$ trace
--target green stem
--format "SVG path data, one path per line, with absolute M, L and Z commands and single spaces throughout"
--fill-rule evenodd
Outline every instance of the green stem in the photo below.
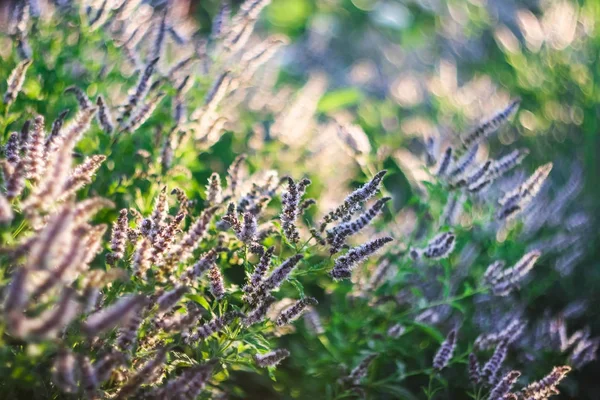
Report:
M 446 299 L 430 303 L 423 307 L 416 309 L 411 309 L 404 312 L 399 315 L 402 317 L 415 313 L 419 312 L 435 307 L 443 305 L 448 305 L 456 301 L 460 301 L 485 292 L 488 288 L 480 288 L 472 292 L 458 296 L 446 298 Z
M 432 390 L 433 378 L 434 374 L 432 373 L 430 373 L 429 377 L 429 381 L 427 391 L 426 393 L 428 400 L 431 400 L 433 396 L 432 394 Z

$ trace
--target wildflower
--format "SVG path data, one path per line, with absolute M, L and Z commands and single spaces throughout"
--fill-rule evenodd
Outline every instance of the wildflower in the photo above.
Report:
M 261 302 L 244 318 L 242 322 L 243 322 L 244 326 L 248 327 L 260 322 L 265 318 L 268 311 L 271 305 L 275 302 L 275 298 L 270 295 L 266 295 L 261 298 Z
M 446 258 L 453 251 L 455 243 L 455 235 L 451 232 L 444 232 L 437 235 L 429 241 L 426 247 L 422 249 L 411 249 L 410 253 L 412 258 L 416 259 L 422 256 L 427 258 L 436 259 Z
M 5 159 L 1 159 L 3 160 L 0 160 L 0 180 L 4 183 L 6 183 L 14 172 L 15 167 Z
M 66 207 L 52 217 L 39 233 L 29 252 L 26 265 L 26 268 L 47 270 L 50 269 L 54 261 L 68 245 L 72 238 L 72 229 L 74 222 L 74 216 L 72 210 Z
M 152 213 L 150 219 L 152 223 L 152 228 L 149 235 L 153 238 L 158 234 L 168 216 L 168 211 L 169 207 L 166 192 L 166 185 L 161 190 L 158 196 L 155 200 Z
M 519 149 L 513 151 L 505 156 L 493 162 L 488 171 L 487 176 L 491 179 L 496 179 L 502 176 L 509 171 L 520 164 L 521 164 L 525 157 L 529 154 L 529 150 L 525 149 Z
M 185 293 L 190 290 L 185 286 L 178 286 L 173 289 L 163 294 L 157 299 L 157 303 L 159 307 L 159 311 L 165 311 L 171 309 L 181 298 Z
M 344 380 L 348 382 L 353 385 L 359 385 L 361 380 L 367 375 L 368 368 L 372 362 L 377 356 L 376 354 L 372 354 L 367 356 L 363 359 L 361 361 L 350 373 Z
M 303 257 L 300 253 L 296 255 L 291 257 L 286 260 L 278 267 L 266 278 L 264 280 L 261 286 L 261 291 L 266 293 L 274 289 L 278 288 L 296 266 Z
M 337 280 L 350 279 L 352 276 L 352 270 L 345 267 L 339 267 L 331 270 L 329 274 L 333 279 Z
M 14 272 L 6 294 L 3 307 L 6 320 L 10 331 L 19 331 L 22 320 L 21 314 L 30 296 L 30 289 L 27 284 L 27 281 L 29 273 L 28 269 L 21 267 Z
M 64 93 L 72 93 L 76 98 L 80 108 L 82 110 L 88 109 L 93 107 L 93 104 L 90 100 L 87 95 L 83 90 L 78 87 L 74 86 L 71 86 L 66 89 L 65 89 Z
M 65 288 L 62 293 L 60 299 L 55 307 L 46 311 L 40 315 L 32 319 L 28 319 L 23 322 L 20 332 L 15 332 L 19 336 L 30 336 L 40 338 L 46 338 L 53 337 L 74 319 L 79 310 L 78 304 L 75 299 L 76 293 L 74 289 L 69 288 Z
M 463 211 L 463 208 L 466 197 L 464 194 L 461 194 L 457 196 L 451 195 L 449 196 L 440 219 L 439 225 L 442 226 L 446 225 L 449 226 L 453 226 L 457 224 L 460 217 Z
M 181 223 L 185 217 L 185 212 L 179 212 L 169 223 L 168 225 L 162 228 L 153 241 L 153 247 L 151 252 L 150 261 L 151 264 L 159 265 L 161 268 L 157 275 L 157 279 L 162 282 L 166 280 L 169 274 L 171 274 L 173 269 L 173 265 L 169 260 L 165 260 L 166 252 L 169 250 Z
M 440 371 L 447 366 L 454 352 L 456 346 L 457 332 L 456 330 L 452 330 L 441 345 L 436 354 L 433 361 L 433 367 L 438 371 Z
M 189 228 L 180 241 L 173 246 L 167 258 L 180 261 L 181 262 L 186 262 L 191 256 L 194 250 L 199 246 L 201 241 L 206 234 L 212 217 L 216 211 L 216 208 L 210 208 L 203 211 L 193 224 Z
M 17 53 L 21 59 L 31 59 L 33 53 L 26 36 L 24 35 L 17 38 L 16 39 L 16 47 Z
M 71 167 L 72 157 L 70 148 L 65 146 L 61 148 L 49 158 L 44 176 L 40 180 L 39 184 L 33 188 L 32 192 L 28 198 L 23 203 L 23 209 L 29 213 L 33 210 L 43 210 L 50 204 L 52 204 L 63 190 Z M 17 178 L 18 172 L 22 170 L 18 167 L 17 170 L 11 177 L 11 181 L 7 182 L 7 193 L 12 180 Z M 22 190 L 24 182 L 21 180 L 17 188 Z
M 363 154 L 370 154 L 372 150 L 368 137 L 360 126 L 356 125 L 348 124 L 336 123 L 336 128 L 337 136 L 340 140 L 345 150 L 352 156 L 357 156 Z
M 87 318 L 83 325 L 84 332 L 89 336 L 95 336 L 106 330 L 130 320 L 135 311 L 145 300 L 144 296 L 139 295 L 121 297 L 117 302 L 106 308 L 100 310 Z
M 136 276 L 144 278 L 147 271 L 151 265 L 150 261 L 152 248 L 151 243 L 148 239 L 142 238 L 137 244 L 134 252 L 132 264 L 132 268 Z
M 113 264 L 124 256 L 126 240 L 127 239 L 128 217 L 127 218 L 128 210 L 126 209 L 122 209 L 118 219 L 113 225 L 112 235 L 111 240 L 111 250 L 112 252 L 107 255 L 107 261 L 109 264 Z
M 366 226 L 380 213 L 387 201 L 391 200 L 391 197 L 385 197 L 380 199 L 370 208 L 355 220 L 346 222 L 339 225 L 332 229 L 329 233 L 330 238 L 329 239 L 332 245 L 329 253 L 333 254 L 337 253 L 343 244 L 348 236 L 358 233 Z
M 94 258 L 102 249 L 101 247 L 103 235 L 107 230 L 107 225 L 101 224 L 102 225 L 92 226 L 89 230 L 89 232 L 84 241 L 84 251 L 82 265 L 86 266 L 90 264 Z
M 333 269 L 329 274 L 336 279 L 338 279 L 333 275 L 339 275 L 339 272 L 344 271 L 351 271 L 355 266 L 380 249 L 386 244 L 394 240 L 390 237 L 381 237 L 383 238 L 378 238 L 356 247 L 351 248 L 346 254 L 337 258 L 334 265 Z
M 246 0 L 240 7 L 231 24 L 231 28 L 223 40 L 225 49 L 232 53 L 234 53 L 244 46 L 252 33 L 255 24 L 259 14 L 270 2 L 270 0 Z
M 137 338 L 138 332 L 142 324 L 145 315 L 146 308 L 144 304 L 140 304 L 132 311 L 132 315 L 127 322 L 119 330 L 117 334 L 117 339 L 116 344 L 118 348 L 125 352 L 126 351 L 131 350 Z
M 165 7 L 165 9 L 162 13 L 162 15 L 159 27 L 156 30 L 156 36 L 153 44 L 153 48 L 152 57 L 155 59 L 160 58 L 162 55 L 163 45 L 164 43 L 167 25 L 166 21 L 168 8 Z
M 318 304 L 317 300 L 311 297 L 307 297 L 300 300 L 294 304 L 283 311 L 278 317 L 276 321 L 276 326 L 281 326 L 285 325 L 289 323 L 301 315 L 304 310 L 308 307 Z
M 10 175 L 5 183 L 6 199 L 11 200 L 17 197 L 21 194 L 25 187 L 25 178 L 27 171 L 26 162 L 22 157 L 14 168 L 13 172 Z
M 171 67 L 167 74 L 167 75 L 171 80 L 175 79 L 177 73 L 183 70 L 191 64 L 193 64 L 196 60 L 192 57 L 185 57 L 174 65 L 175 66 Z M 169 33 L 174 32 L 173 30 L 169 30 Z
M 431 166 L 435 164 L 437 160 L 437 153 L 436 148 L 438 143 L 435 139 L 434 137 L 430 136 L 425 139 L 424 148 L 425 146 L 425 152 L 426 164 L 427 166 Z
M 479 143 L 491 134 L 507 120 L 517 109 L 520 103 L 520 99 L 515 99 L 503 110 L 498 113 L 490 119 L 484 122 L 478 126 L 462 139 L 464 150 L 468 149 L 475 144 Z
M 391 269 L 394 265 L 388 260 L 380 260 L 377 266 L 373 272 L 370 278 L 367 286 L 368 290 L 375 290 L 382 285 L 389 275 Z
M 306 326 L 308 330 L 314 334 L 319 335 L 324 334 L 324 329 L 321 322 L 319 315 L 315 309 L 311 307 L 309 307 L 307 312 L 304 315 L 304 321 Z
M 518 319 L 513 319 L 507 326 L 497 333 L 491 333 L 478 336 L 474 343 L 474 347 L 483 350 L 489 349 L 500 342 L 505 341 L 509 344 L 515 341 L 522 333 L 525 327 L 526 323 Z
M 436 176 L 441 177 L 445 176 L 452 160 L 452 155 L 453 151 L 452 147 L 447 147 L 438 163 L 437 171 L 436 172 Z
M 197 398 L 206 384 L 211 375 L 213 366 L 211 362 L 209 364 L 196 367 L 190 369 L 190 373 L 185 376 L 181 383 L 180 387 L 176 391 L 182 398 L 191 400 Z M 165 393 L 169 393 L 167 390 Z
M 96 103 L 98 110 L 97 117 L 101 127 L 106 133 L 110 134 L 114 131 L 114 126 L 110 112 L 102 96 L 100 94 L 97 98 Z
M 228 28 L 230 23 L 231 13 L 231 6 L 228 0 L 223 0 L 220 4 L 219 9 L 216 15 L 212 21 L 211 34 L 211 38 L 216 39 L 221 38 Z
M 229 168 L 227 178 L 228 189 L 232 197 L 236 195 L 237 187 L 241 178 L 240 175 L 240 171 L 242 167 L 243 162 L 245 161 L 247 157 L 245 154 L 240 154 L 242 155 L 237 156 Z
M 185 329 L 192 325 L 196 324 L 199 318 L 202 314 L 202 311 L 198 309 L 198 308 L 188 304 L 188 312 L 185 314 L 176 314 L 169 318 L 165 318 L 165 316 L 160 314 L 153 319 L 153 323 L 158 327 L 162 328 L 165 332 L 169 332 L 180 331 Z
M 548 163 L 538 168 L 525 182 L 512 191 L 505 194 L 499 201 L 499 203 L 502 207 L 498 212 L 497 217 L 500 221 L 514 216 L 521 211 L 528 205 L 541 189 L 543 184 L 547 178 L 552 168 L 553 163 Z
M 505 296 L 511 293 L 531 270 L 532 270 L 537 260 L 541 256 L 541 252 L 535 250 L 526 254 L 512 267 L 506 270 L 497 273 L 492 279 L 492 292 L 498 296 Z
M 372 180 L 367 183 L 347 196 L 343 204 L 327 215 L 320 231 L 324 231 L 324 227 L 327 223 L 341 219 L 346 220 L 349 216 L 355 212 L 358 204 L 367 200 L 373 196 L 378 190 L 380 184 L 388 170 L 382 170 L 375 175 Z
M 254 242 L 249 245 L 248 249 L 251 254 L 255 254 L 261 257 L 265 250 L 263 246 L 260 244 L 256 242 Z
M 27 150 L 25 154 L 26 163 L 27 178 L 31 179 L 35 184 L 41 177 L 45 166 L 45 160 L 44 155 L 45 151 L 44 136 L 44 118 L 38 114 L 34 120 L 33 129 L 29 137 L 27 144 Z
M 62 111 L 55 120 L 52 124 L 51 130 L 47 138 L 45 143 L 46 153 L 46 158 L 50 154 L 54 153 L 58 148 L 58 143 L 62 136 L 61 131 L 63 127 L 66 117 L 70 111 L 68 109 Z
M 553 368 L 550 374 L 549 374 L 542 379 L 529 385 L 521 391 L 523 398 L 528 399 L 532 398 L 533 400 L 544 399 L 559 392 L 556 387 L 566 376 L 571 371 L 571 367 L 567 366 L 559 366 Z
M 282 224 L 283 231 L 286 237 L 291 242 L 296 244 L 299 240 L 299 234 L 296 225 L 296 220 L 299 215 L 299 204 L 307 186 L 311 183 L 309 179 L 304 179 L 297 184 L 293 180 L 292 178 L 288 178 L 288 189 L 282 195 L 282 211 L 280 217 Z
M 76 390 L 76 381 L 75 377 L 76 371 L 76 359 L 72 352 L 61 346 L 54 360 L 52 372 L 54 384 L 62 391 L 70 394 Z
M 160 348 L 157 352 L 156 356 L 145 364 L 144 366 L 140 368 L 138 372 L 128 380 L 126 384 L 117 392 L 115 399 L 120 400 L 130 398 L 137 392 L 142 384 L 152 379 L 153 376 L 156 370 L 162 366 L 165 360 L 167 351 L 165 348 Z
M 7 81 L 7 91 L 6 91 L 3 99 L 4 103 L 8 106 L 14 102 L 23 85 L 25 78 L 26 73 L 29 67 L 32 63 L 32 59 L 24 59 L 13 69 Z
M 494 384 L 498 372 L 500 368 L 506 357 L 508 349 L 508 343 L 505 341 L 501 341 L 497 346 L 492 356 L 484 366 L 481 372 L 481 378 L 486 381 L 490 384 Z
M 64 185 L 63 192 L 60 198 L 66 198 L 73 194 L 78 190 L 87 184 L 91 183 L 93 176 L 107 158 L 103 155 L 94 155 L 85 159 L 83 163 L 74 168 Z
M 141 126 L 146 122 L 165 95 L 165 93 L 160 92 L 153 97 L 146 103 L 139 107 L 136 112 L 122 128 L 122 132 L 130 133 L 134 132 Z
M 493 388 L 489 396 L 489 400 L 503 400 L 505 395 L 509 392 L 514 384 L 521 375 L 520 371 L 511 371 L 505 375 Z
M 198 327 L 194 333 L 186 336 L 186 343 L 190 344 L 195 342 L 199 340 L 204 340 L 213 334 L 221 331 L 236 318 L 240 316 L 241 313 L 234 311 L 223 314 L 225 315 L 214 319 Z
M 13 17 L 9 28 L 9 32 L 14 35 L 19 37 L 24 36 L 27 34 L 28 25 L 30 21 L 31 13 L 31 5 L 29 0 L 28 2 L 18 3 L 15 8 Z
M 243 222 L 239 231 L 240 233 L 236 232 L 236 236 L 242 241 L 247 244 L 252 243 L 255 239 L 258 227 L 257 226 L 256 218 L 251 212 L 246 212 L 243 217 Z
M 223 278 L 219 268 L 216 264 L 213 264 L 209 271 L 210 286 L 210 290 L 213 296 L 217 299 L 221 299 L 225 294 L 225 290 L 223 284 Z
M 9 223 L 11 222 L 14 216 L 11 206 L 7 199 L 4 195 L 0 194 L 0 224 L 4 224 Z
M 207 194 L 207 201 L 209 205 L 217 205 L 221 203 L 223 198 L 222 193 L 221 183 L 219 175 L 217 173 L 213 173 L 209 179 L 209 184 L 206 188 Z
M 93 215 L 103 208 L 113 208 L 115 204 L 106 199 L 98 197 L 91 197 L 86 199 L 75 204 L 75 207 L 73 208 L 74 218 L 74 222 L 78 223 L 82 223 L 88 220 Z
M 174 152 L 177 146 L 177 139 L 176 135 L 180 132 L 177 126 L 165 136 L 163 144 L 161 151 L 160 156 L 161 167 L 164 172 L 168 171 L 171 167 L 173 162 Z
M 73 239 L 69 244 L 68 242 L 69 249 L 62 258 L 62 261 L 58 265 L 41 284 L 39 284 L 33 293 L 33 297 L 39 297 L 59 282 L 63 280 L 67 281 L 71 280 L 70 276 L 79 270 L 83 270 L 86 264 L 83 259 L 87 248 L 83 245 L 88 238 L 86 236 L 91 235 L 90 230 L 86 227 L 82 226 L 76 228 L 73 235 Z M 81 241 L 77 238 L 84 238 Z
M 124 364 L 126 357 L 121 353 L 112 351 L 99 358 L 94 364 L 94 371 L 96 375 L 98 382 L 101 383 L 105 381 L 112 373 L 115 368 L 120 365 Z
M 500 260 L 501 261 L 496 261 L 489 265 L 486 270 L 483 276 L 483 280 L 485 284 L 490 285 L 494 282 L 495 276 L 496 276 L 503 270 L 505 266 L 505 262 Z
M 135 88 L 130 95 L 128 99 L 127 103 L 123 108 L 121 116 L 118 118 L 118 122 L 122 122 L 129 117 L 134 108 L 138 105 L 139 102 L 143 101 L 149 89 L 149 82 L 151 78 L 159 58 L 157 57 L 149 62 L 146 66 L 142 74 L 139 79 L 137 84 Z
M 263 368 L 276 366 L 278 364 L 285 358 L 289 357 L 290 353 L 287 349 L 277 349 L 276 350 L 263 354 L 256 354 L 254 357 L 255 361 L 258 366 Z
M 275 249 L 272 245 L 265 251 L 261 257 L 259 262 L 256 267 L 247 284 L 243 288 L 244 293 L 248 296 L 250 296 L 259 289 L 259 287 L 263 280 L 270 266 L 272 257 Z
M 273 196 L 278 186 L 276 182 L 277 178 L 277 174 L 270 171 L 266 175 L 266 179 L 261 183 L 254 183 L 251 190 L 240 198 L 237 206 L 239 211 L 243 213 L 248 212 L 257 217 L 264 209 Z M 300 213 L 299 208 L 297 213 Z M 293 221 L 291 224 L 294 226 Z
M 317 203 L 318 202 L 314 199 L 305 199 L 300 205 L 300 211 L 301 215 L 303 213 L 309 208 Z
M 260 243 L 269 237 L 276 232 L 275 228 L 272 224 L 268 223 L 262 225 L 257 233 L 256 241 Z
M 406 328 L 403 325 L 399 324 L 394 324 L 387 330 L 386 334 L 390 337 L 395 339 L 399 337 L 404 333 Z
M 473 385 L 477 385 L 481 383 L 481 375 L 480 366 L 476 356 L 474 353 L 470 353 L 469 356 L 469 364 L 468 369 L 469 375 L 469 379 Z
M 289 39 L 281 35 L 272 35 L 249 51 L 244 54 L 241 61 L 244 67 L 242 79 L 251 79 L 259 68 L 270 60 L 282 46 L 288 45 Z
M 173 119 L 176 127 L 183 125 L 186 120 L 187 116 L 186 104 L 183 93 L 180 91 L 178 91 L 173 100 Z
M 69 125 L 65 127 L 64 132 L 60 136 L 60 146 L 70 149 L 79 141 L 82 136 L 89 128 L 92 120 L 97 111 L 97 107 L 91 107 L 79 112 L 75 118 Z
M 19 137 L 17 132 L 12 132 L 10 135 L 8 140 L 4 148 L 4 153 L 6 161 L 12 165 L 12 166 L 16 166 L 19 162 L 20 158 L 19 151 Z
M 456 161 L 455 166 L 449 171 L 448 176 L 449 179 L 454 179 L 464 174 L 474 161 L 479 148 L 478 144 L 473 145 L 460 159 Z
M 79 355 L 78 360 L 79 367 L 81 378 L 81 383 L 84 391 L 87 398 L 92 399 L 96 398 L 96 391 L 99 385 L 99 383 L 95 371 L 89 358 L 83 355 Z
M 26 154 L 28 150 L 29 139 L 30 135 L 31 120 L 26 120 L 28 121 L 25 121 L 19 133 L 19 140 L 20 152 L 24 154 Z
M 171 191 L 171 195 L 176 195 L 178 204 L 180 210 L 184 210 L 189 212 L 189 207 L 191 203 L 184 191 L 179 188 L 175 188 Z
M 464 179 L 460 180 L 451 186 L 454 188 L 458 188 L 466 185 L 469 191 L 474 192 L 480 191 L 484 187 L 480 186 L 485 182 L 489 181 L 486 176 L 488 170 L 492 162 L 489 160 L 479 166 L 470 174 Z
M 218 253 L 222 249 L 218 248 L 213 248 L 207 252 L 191 267 L 183 274 L 182 279 L 185 282 L 189 282 L 190 284 L 194 280 L 198 278 L 205 272 L 209 270 L 215 263 Z
M 573 349 L 568 359 L 570 364 L 575 368 L 581 368 L 587 364 L 595 360 L 599 345 L 598 340 L 594 339 L 581 338 L 576 344 Z
M 83 301 L 84 305 L 83 310 L 83 314 L 87 314 L 97 309 L 101 293 L 99 289 L 95 287 L 91 286 L 87 286 L 84 290 L 83 295 Z

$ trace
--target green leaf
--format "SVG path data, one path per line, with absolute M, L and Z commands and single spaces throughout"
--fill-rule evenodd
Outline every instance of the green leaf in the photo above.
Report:
M 298 280 L 294 278 L 287 279 L 294 287 L 297 290 L 301 297 L 305 297 L 304 291 L 304 287 L 303 286 Z
M 210 306 L 206 299 L 204 297 L 197 294 L 187 294 L 186 297 L 202 306 L 205 309 L 210 311 Z
M 420 328 L 423 332 L 427 334 L 431 337 L 435 339 L 437 341 L 441 343 L 444 339 L 444 336 L 435 328 L 424 324 L 416 323 L 415 325 Z
M 354 88 L 349 88 L 347 89 L 342 89 L 330 92 L 324 95 L 319 102 L 317 111 L 325 113 L 358 104 L 362 100 L 363 96 L 359 90 Z

